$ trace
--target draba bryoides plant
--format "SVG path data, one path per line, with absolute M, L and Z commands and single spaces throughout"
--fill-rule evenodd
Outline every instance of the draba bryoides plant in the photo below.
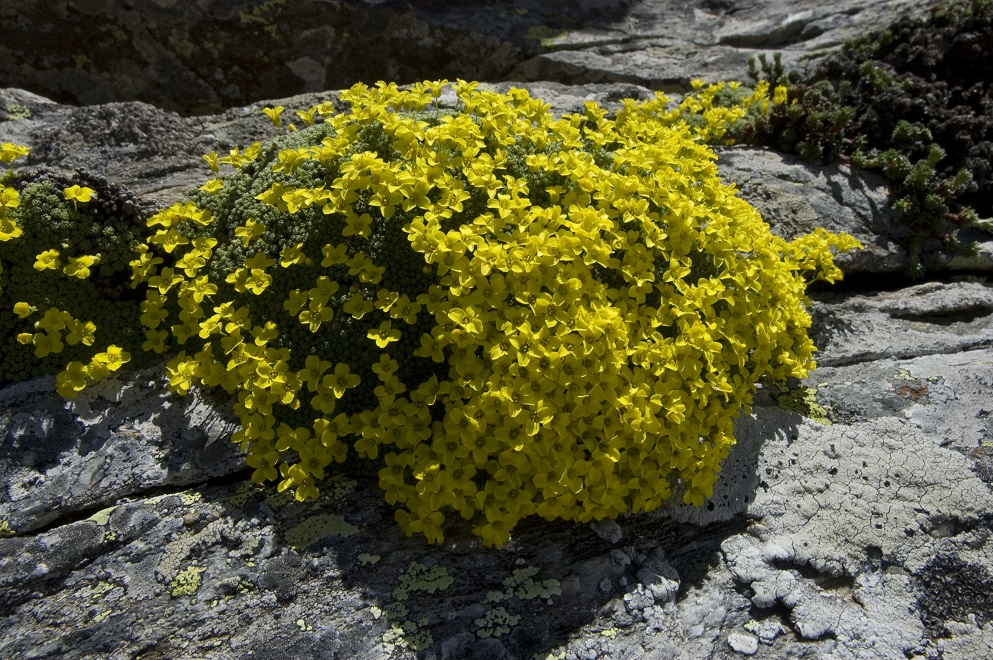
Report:
M 676 107 L 662 94 L 647 102 L 626 101 L 613 118 L 593 102 L 579 113 L 556 118 L 547 104 L 516 88 L 504 94 L 479 89 L 477 83 L 439 81 L 400 90 L 393 84 L 358 85 L 340 94 L 351 110 L 338 114 L 330 101 L 296 113 L 304 125 L 273 142 L 204 157 L 214 171 L 230 165 L 234 173 L 210 181 L 190 198 L 147 219 L 152 231 L 132 262 L 133 286 L 146 294 L 141 309 L 146 351 L 175 352 L 166 366 L 171 389 L 181 394 L 195 386 L 220 387 L 235 397 L 242 428 L 235 433 L 258 482 L 273 480 L 301 500 L 315 497 L 327 469 L 352 455 L 380 462 L 379 481 L 402 529 L 440 543 L 446 514 L 472 520 L 485 545 L 504 545 L 517 522 L 527 516 L 586 521 L 654 509 L 675 492 L 698 506 L 709 496 L 733 440 L 733 418 L 749 407 L 757 379 L 803 377 L 814 365 L 804 293 L 809 280 L 840 278 L 831 251 L 859 247 L 852 237 L 819 231 L 789 243 L 771 234 L 758 212 L 718 180 L 714 154 L 701 142 L 719 138 L 733 117 L 723 108 L 707 114 L 709 89 Z M 440 97 L 453 91 L 455 110 L 441 110 Z M 280 125 L 282 109 L 267 109 L 270 120 Z
M 0 385 L 56 372 L 59 393 L 69 397 L 106 376 L 130 360 L 130 352 L 140 348 L 142 335 L 137 302 L 127 300 L 135 294 L 128 286 L 137 237 L 148 234 L 138 202 L 102 178 L 80 173 L 66 177 L 41 168 L 16 172 L 9 170 L 0 175 L 0 310 Z M 0 145 L 0 162 L 10 163 L 30 153 L 26 147 L 5 143 Z

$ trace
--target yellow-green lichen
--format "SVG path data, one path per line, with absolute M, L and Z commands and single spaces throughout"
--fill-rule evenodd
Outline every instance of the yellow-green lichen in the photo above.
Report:
M 113 612 L 113 611 L 109 609 L 104 611 L 103 611 L 94 616 L 93 621 L 95 623 L 100 623 L 109 617 Z
M 916 380 L 912 374 L 908 370 L 904 369 L 900 369 L 894 376 L 894 380 L 912 381 Z
M 387 653 L 391 653 L 398 648 L 413 651 L 420 651 L 429 647 L 433 641 L 432 634 L 423 628 L 427 626 L 427 620 L 423 618 L 420 622 L 405 621 L 401 623 L 394 622 L 389 630 L 383 634 L 383 646 Z
M 118 586 L 113 582 L 99 581 L 83 587 L 77 593 L 78 597 L 89 602 L 101 599 Z
M 430 567 L 415 561 L 409 564 L 399 575 L 399 585 L 393 591 L 394 598 L 398 601 L 405 601 L 409 596 L 411 592 L 420 591 L 432 594 L 439 590 L 444 590 L 452 584 L 453 579 L 443 566 L 436 564 Z
M 614 628 L 606 629 L 601 631 L 601 635 L 611 640 L 615 639 L 618 633 L 618 629 L 616 627 Z
M 388 619 L 393 620 L 398 620 L 404 618 L 409 614 L 409 610 L 403 602 L 399 601 L 393 601 L 386 604 L 382 610 L 382 613 L 385 614 Z
M 29 108 L 19 103 L 13 103 L 7 106 L 7 120 L 14 121 L 31 118 L 32 114 Z
M 566 651 L 557 651 L 559 652 L 536 653 L 532 656 L 532 660 L 565 660 L 566 656 Z
M 252 495 L 260 489 L 258 485 L 251 483 L 243 483 L 230 494 L 220 498 L 219 501 L 227 503 L 239 508 L 243 508 Z
M 88 518 L 101 526 L 106 525 L 111 515 L 117 507 L 116 505 L 100 510 Z
M 827 407 L 821 405 L 816 402 L 817 389 L 803 386 L 790 390 L 780 388 L 781 394 L 775 398 L 779 406 L 784 409 L 796 412 L 825 426 L 833 424 L 829 418 L 829 411 Z
M 197 593 L 202 583 L 202 575 L 207 569 L 202 567 L 191 566 L 186 569 L 179 572 L 176 576 L 170 583 L 170 593 L 172 597 L 193 596 Z
M 536 598 L 548 599 L 555 595 L 561 595 L 561 588 L 559 582 L 553 578 L 537 582 L 532 579 L 538 572 L 538 567 L 528 567 L 520 569 L 515 569 L 512 576 L 504 579 L 503 583 L 507 589 L 504 595 L 508 598 L 512 595 L 522 600 L 530 600 Z
M 0 523 L 0 538 L 12 536 L 16 535 L 16 531 L 11 527 L 8 520 L 2 520 Z
M 520 621 L 522 616 L 511 614 L 502 606 L 490 610 L 482 617 L 475 619 L 474 623 L 478 628 L 476 633 L 479 638 L 500 637 L 509 634 L 514 626 Z
M 286 531 L 285 536 L 286 541 L 293 547 L 299 550 L 303 550 L 321 540 L 330 537 L 347 537 L 359 532 L 358 528 L 344 520 L 341 516 L 325 513 L 309 517 Z
M 339 501 L 354 491 L 357 486 L 357 481 L 342 475 L 333 475 L 325 480 L 320 492 L 320 499 L 323 501 Z
M 287 506 L 296 501 L 292 492 L 288 491 L 274 493 L 265 499 L 265 502 L 274 510 L 279 510 Z
M 557 41 L 569 33 L 563 30 L 556 30 L 544 25 L 537 25 L 531 27 L 526 34 L 526 38 L 539 41 L 541 45 L 547 47 L 556 45 Z
M 364 566 L 373 565 L 377 563 L 381 560 L 381 556 L 376 554 L 365 553 L 361 553 L 357 556 L 357 560 Z
M 307 624 L 303 618 L 301 618 L 296 620 L 296 624 L 299 629 L 303 632 L 313 631 L 313 626 Z
M 185 491 L 179 494 L 183 504 L 188 505 L 197 502 L 202 501 L 203 497 L 202 493 L 195 491 Z

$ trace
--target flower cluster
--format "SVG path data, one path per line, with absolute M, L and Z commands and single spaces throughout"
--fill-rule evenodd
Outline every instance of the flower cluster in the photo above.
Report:
M 20 206 L 20 194 L 15 188 L 6 186 L 0 183 L 0 242 L 5 242 L 19 237 L 23 231 L 11 214 L 12 210 Z M 15 160 L 28 154 L 29 150 L 25 147 L 9 143 L 1 143 L 0 148 L 0 162 L 11 164 Z M 1 262 L 0 264 L 0 277 L 4 276 Z M 0 293 L 3 289 L 2 279 L 0 279 Z
M 127 343 L 129 335 L 138 337 L 137 302 L 120 299 L 120 293 L 126 291 L 128 262 L 131 258 L 137 230 L 145 231 L 137 202 L 102 179 L 80 174 L 71 177 L 55 176 L 43 169 L 31 172 L 7 172 L 0 187 L 0 310 L 0 384 L 46 373 L 58 373 L 59 391 L 71 398 L 86 384 L 96 382 L 128 360 L 128 354 L 141 346 Z M 4 143 L 0 148 L 0 161 L 9 162 L 28 153 L 27 148 Z
M 814 364 L 804 294 L 808 280 L 838 278 L 830 250 L 857 248 L 854 238 L 819 232 L 790 243 L 772 235 L 755 210 L 719 181 L 713 154 L 702 142 L 720 140 L 745 107 L 716 107 L 711 100 L 722 88 L 712 86 L 674 106 L 661 94 L 646 103 L 627 101 L 613 119 L 593 102 L 582 113 L 555 118 L 547 104 L 516 88 L 503 95 L 480 89 L 476 83 L 439 81 L 401 90 L 392 85 L 356 86 L 340 95 L 352 111 L 337 115 L 329 102 L 297 114 L 309 125 L 267 145 L 206 158 L 214 171 L 227 164 L 236 170 L 147 221 L 154 231 L 132 261 L 133 285 L 144 289 L 145 351 L 181 350 L 167 364 L 170 387 L 181 394 L 198 385 L 221 387 L 235 396 L 242 427 L 233 438 L 246 450 L 255 481 L 275 480 L 302 500 L 316 496 L 327 467 L 354 454 L 380 463 L 379 481 L 404 530 L 440 542 L 446 513 L 473 520 L 485 544 L 502 545 L 517 522 L 527 516 L 585 521 L 656 508 L 676 490 L 686 503 L 701 504 L 711 495 L 721 463 L 733 443 L 732 419 L 748 407 L 758 378 L 803 377 Z M 438 99 L 450 88 L 458 99 L 456 112 L 441 112 Z M 769 103 L 767 87 L 748 97 L 753 104 Z

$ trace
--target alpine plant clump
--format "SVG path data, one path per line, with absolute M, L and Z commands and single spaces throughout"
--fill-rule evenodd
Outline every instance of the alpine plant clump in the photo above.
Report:
M 69 397 L 128 362 L 132 353 L 139 354 L 143 338 L 138 300 L 129 283 L 135 246 L 151 233 L 145 225 L 148 214 L 133 195 L 99 177 L 83 173 L 64 177 L 43 169 L 6 173 L 0 179 L 0 310 L 0 384 L 27 380 L 38 375 L 58 373 L 58 392 Z M 29 153 L 27 148 L 7 143 L 0 146 L 0 160 L 10 162 Z
M 351 110 L 338 114 L 330 101 L 297 113 L 305 125 L 274 141 L 205 157 L 214 171 L 227 164 L 234 172 L 208 182 L 189 199 L 154 215 L 130 265 L 140 301 L 145 350 L 171 355 L 166 366 L 171 390 L 181 394 L 197 386 L 223 389 L 234 397 L 242 428 L 232 438 L 246 451 L 255 482 L 274 481 L 301 500 L 314 498 L 329 467 L 353 457 L 379 462 L 379 483 L 405 532 L 441 542 L 446 515 L 470 519 L 486 545 L 502 545 L 525 516 L 586 521 L 653 509 L 675 493 L 696 506 L 708 498 L 733 441 L 733 419 L 749 406 L 758 379 L 804 377 L 814 365 L 804 287 L 812 280 L 840 278 L 831 251 L 859 247 L 854 238 L 820 231 L 788 243 L 772 234 L 757 212 L 718 179 L 714 155 L 702 141 L 720 139 L 732 118 L 724 108 L 710 108 L 711 88 L 675 107 L 661 93 L 648 102 L 626 101 L 613 118 L 593 102 L 582 113 L 555 118 L 547 104 L 516 88 L 504 94 L 481 90 L 476 83 L 439 81 L 400 90 L 394 85 L 356 86 L 340 94 Z M 458 98 L 454 111 L 439 108 L 442 93 Z M 281 107 L 265 111 L 279 125 Z

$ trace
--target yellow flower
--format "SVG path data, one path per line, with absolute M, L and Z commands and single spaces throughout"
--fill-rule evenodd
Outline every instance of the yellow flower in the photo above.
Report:
M 399 299 L 399 293 L 383 289 L 380 289 L 377 293 L 377 299 L 374 304 L 379 309 L 387 313 Z
M 277 428 L 277 441 L 275 445 L 275 449 L 280 452 L 291 450 L 299 452 L 304 448 L 307 442 L 311 437 L 311 431 L 307 428 L 301 427 L 293 428 L 284 423 Z
M 72 320 L 72 316 L 65 312 L 51 306 L 44 314 L 42 319 L 36 323 L 36 327 L 48 330 L 54 332 L 60 331 L 66 327 L 67 322 Z
M 430 358 L 437 363 L 441 363 L 445 361 L 445 355 L 443 351 L 444 345 L 439 342 L 432 334 L 424 333 L 421 337 L 421 346 L 414 350 L 414 356 Z
M 172 287 L 183 281 L 183 276 L 177 273 L 171 268 L 163 268 L 159 274 L 151 277 L 148 281 L 150 287 L 157 289 L 158 293 L 163 294 L 167 293 Z
M 194 380 L 197 367 L 197 360 L 188 358 L 185 352 L 181 352 L 167 364 L 166 369 L 170 390 L 180 395 L 185 395 L 193 385 Z
M 786 102 L 788 97 L 788 91 L 787 87 L 783 86 L 776 86 L 774 90 L 773 101 L 773 105 L 779 105 Z
M 330 451 L 319 442 L 315 441 L 311 441 L 304 446 L 299 452 L 300 464 L 307 473 L 318 480 L 323 479 L 325 475 L 324 468 L 333 461 L 333 457 Z
M 142 244 L 138 248 L 140 253 L 138 258 L 129 262 L 132 272 L 131 288 L 134 288 L 141 282 L 146 280 L 152 273 L 157 264 L 164 263 L 162 258 L 153 256 L 147 245 Z
M 209 179 L 206 183 L 199 187 L 199 190 L 204 191 L 210 194 L 214 194 L 218 192 L 223 189 L 224 185 L 222 180 L 217 178 L 213 179 Z
M 68 257 L 68 264 L 64 266 L 63 271 L 66 275 L 80 279 L 84 279 L 90 276 L 91 273 L 90 268 L 100 263 L 100 254 L 96 255 L 83 255 L 79 257 Z
M 368 331 L 367 337 L 374 340 L 378 348 L 385 348 L 389 343 L 400 340 L 401 335 L 400 331 L 392 328 L 392 321 L 385 321 L 380 324 L 379 328 Z
M 305 263 L 306 257 L 302 251 L 303 243 L 299 243 L 295 245 L 283 248 L 280 253 L 280 267 L 287 268 L 292 265 L 301 264 Z
M 300 110 L 296 111 L 297 116 L 303 121 L 306 126 L 312 126 L 315 121 L 315 115 L 318 111 L 320 109 L 316 106 L 307 111 Z
M 251 270 L 244 282 L 245 288 L 256 295 L 260 295 L 272 282 L 273 278 L 262 269 L 255 268 Z
M 487 523 L 474 528 L 474 532 L 481 537 L 485 546 L 490 547 L 502 547 L 510 538 L 510 531 L 519 519 L 512 514 L 508 514 L 494 507 L 487 507 L 485 513 Z
M 374 309 L 374 303 L 363 298 L 362 293 L 355 289 L 350 295 L 348 299 L 343 306 L 343 310 L 357 320 L 359 320 L 366 314 L 370 312 Z
M 327 243 L 322 249 L 323 258 L 321 266 L 326 268 L 335 265 L 346 263 L 349 259 L 347 252 L 347 247 L 343 244 L 332 245 Z
M 56 376 L 56 389 L 59 394 L 65 398 L 73 399 L 81 391 L 86 387 L 87 382 L 87 378 L 89 374 L 87 367 L 83 365 L 81 361 L 72 361 L 67 365 L 65 369 Z
M 105 352 L 98 353 L 92 359 L 91 364 L 98 364 L 111 371 L 116 371 L 124 364 L 130 361 L 131 357 L 129 353 L 118 346 L 110 345 Z
M 92 322 L 81 322 L 73 318 L 67 325 L 69 331 L 66 336 L 66 342 L 70 345 L 75 345 L 79 343 L 89 346 L 93 344 L 95 340 L 94 333 L 96 329 L 96 325 Z
M 357 235 L 366 238 L 370 237 L 372 234 L 371 224 L 373 219 L 370 214 L 364 213 L 360 216 L 354 213 L 350 207 L 346 210 L 346 226 L 341 232 L 345 236 Z
M 278 106 L 274 108 L 268 107 L 263 108 L 263 112 L 270 120 L 274 126 L 278 127 L 282 125 L 282 122 L 280 116 L 284 110 L 284 106 Z
M 11 163 L 18 158 L 26 156 L 29 154 L 29 148 L 11 143 L 0 143 L 0 162 Z
M 266 444 L 262 447 L 252 449 L 246 458 L 246 463 L 251 467 L 255 468 L 251 478 L 254 483 L 262 483 L 266 481 L 272 481 L 278 479 L 278 472 L 275 466 L 279 458 L 279 453 Z
M 59 251 L 55 249 L 50 249 L 39 253 L 36 257 L 36 261 L 34 265 L 34 269 L 41 271 L 48 269 L 57 270 L 60 266 Z
M 142 350 L 147 351 L 153 351 L 156 353 L 163 353 L 167 348 L 166 342 L 168 338 L 169 334 L 167 330 L 156 330 L 151 328 L 145 331 L 146 340 L 142 345 Z
M 95 190 L 87 187 L 82 187 L 78 185 L 73 185 L 63 190 L 63 196 L 68 201 L 72 201 L 75 205 L 78 203 L 86 203 L 90 201 L 95 194 Z
M 5 187 L 0 183 L 0 217 L 2 217 L 4 213 L 4 209 L 11 208 L 18 208 L 20 204 L 19 197 L 19 192 L 15 189 L 11 187 Z
M 332 363 L 325 361 L 314 355 L 309 355 L 306 360 L 304 369 L 298 372 L 299 379 L 306 383 L 309 391 L 313 393 L 316 389 L 324 372 L 332 367 Z
M 19 318 L 24 319 L 37 311 L 36 307 L 32 306 L 25 302 L 19 302 L 14 305 L 13 311 Z
M 322 324 L 333 319 L 334 316 L 333 309 L 317 303 L 319 301 L 312 300 L 308 310 L 300 311 L 298 317 L 300 322 L 308 327 L 311 332 L 317 332 Z
M 47 357 L 50 354 L 56 354 L 62 351 L 63 347 L 60 336 L 57 332 L 52 332 L 48 333 L 36 333 L 33 337 L 33 343 L 35 347 L 35 356 L 39 358 Z
M 372 365 L 372 370 L 379 376 L 381 380 L 385 380 L 389 378 L 397 371 L 399 364 L 386 353 L 382 353 L 378 362 Z
M 207 163 L 211 171 L 215 173 L 218 172 L 219 168 L 218 155 L 216 151 L 212 151 L 207 154 L 203 155 L 202 157 Z
M 331 388 L 336 398 L 341 398 L 344 394 L 345 390 L 351 388 L 358 386 L 360 382 L 360 377 L 356 374 L 351 374 L 348 364 L 340 363 L 335 366 L 333 375 L 325 376 L 322 382 L 323 386 Z
M 243 247 L 247 247 L 250 241 L 258 238 L 264 234 L 266 230 L 266 226 L 253 218 L 249 218 L 244 226 L 240 226 L 235 229 L 235 235 L 241 238 Z

